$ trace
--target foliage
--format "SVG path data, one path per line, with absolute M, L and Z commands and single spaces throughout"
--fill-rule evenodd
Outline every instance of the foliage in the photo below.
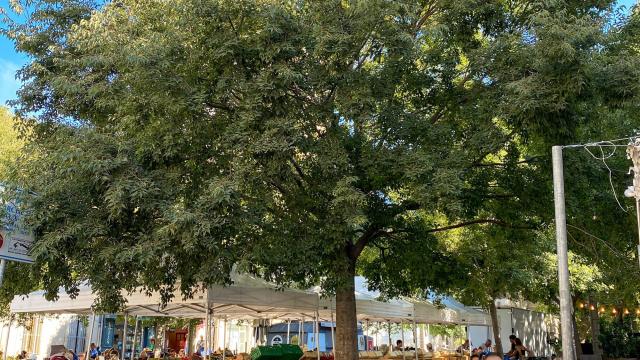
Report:
M 446 324 L 431 324 L 429 327 L 429 332 L 431 336 L 441 336 L 446 338 L 453 337 L 455 343 L 462 342 L 466 339 L 466 333 L 464 327 L 458 325 Z
M 7 107 L 0 106 L 0 183 L 4 184 L 8 179 L 9 168 L 12 167 L 19 156 L 24 142 L 19 136 L 18 132 L 15 128 L 16 123 L 13 115 Z M 6 266 L 3 285 L 0 289 L 0 317 L 5 318 L 9 318 L 9 305 L 15 294 L 26 293 L 33 290 L 37 281 L 34 276 L 24 274 L 29 274 L 28 265 L 12 262 L 8 262 Z M 5 193 L 0 192 L 0 197 L 4 200 Z M 4 215 L 4 209 L 0 209 L 0 216 Z
M 600 339 L 604 353 L 611 358 L 636 358 L 640 352 L 640 341 L 634 332 L 633 327 L 633 321 L 632 317 L 627 316 L 622 318 L 602 317 L 600 322 L 601 326 L 601 330 Z
M 635 70 L 639 60 L 631 39 L 637 26 L 635 19 L 612 28 L 608 22 L 612 1 L 342 1 L 286 2 L 247 0 L 116 1 L 99 6 L 85 0 L 39 0 L 25 23 L 6 21 L 5 33 L 34 60 L 19 72 L 24 86 L 15 104 L 27 142 L 23 159 L 13 168 L 12 187 L 30 190 L 19 194 L 32 210 L 30 220 L 38 236 L 28 277 L 41 282 L 51 300 L 61 286 L 72 295 L 87 280 L 99 297 L 98 309 L 113 310 L 123 306 L 122 290 L 160 291 L 167 302 L 178 286 L 184 297 L 203 284 L 228 283 L 233 265 L 281 284 L 321 284 L 329 292 L 348 289 L 356 269 L 388 296 L 438 290 L 482 304 L 502 295 L 547 299 L 552 296 L 529 284 L 546 284 L 537 274 L 551 243 L 540 234 L 552 220 L 548 148 L 552 145 L 611 135 L 617 130 L 628 132 L 637 97 Z M 599 224 L 595 235 L 611 239 L 613 251 L 584 251 L 616 289 L 622 289 L 623 269 L 629 269 L 631 216 L 619 217 L 602 185 L 608 182 L 582 156 L 567 159 L 569 218 L 574 227 Z M 609 271 L 602 267 L 618 252 L 624 255 L 624 264 Z M 345 319 L 337 310 L 339 326 L 355 322 L 355 312 Z M 571 233 L 581 246 L 593 237 Z
M 14 127 L 15 124 L 13 114 L 6 107 L 0 106 L 0 179 L 7 180 L 8 164 L 16 160 L 24 143 L 18 136 L 18 132 Z

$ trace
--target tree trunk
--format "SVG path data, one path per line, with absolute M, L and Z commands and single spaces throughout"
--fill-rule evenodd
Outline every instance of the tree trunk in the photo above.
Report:
M 344 283 L 336 291 L 336 336 L 335 359 L 346 360 L 358 360 L 359 356 L 358 352 L 357 331 L 356 301 L 355 296 L 355 284 L 354 280 L 355 272 L 355 261 L 349 266 Z
M 498 319 L 497 310 L 495 303 L 495 299 L 492 299 L 489 305 L 490 316 L 491 316 L 492 327 L 495 343 L 495 351 L 501 359 L 504 355 L 503 351 L 502 342 L 500 338 L 500 328 Z
M 578 360 L 582 358 L 582 350 L 580 337 L 576 318 L 578 314 L 574 311 L 572 311 L 573 313 L 572 319 L 574 336 L 575 351 L 576 359 L 579 359 Z
M 597 306 L 594 306 L 594 310 L 589 310 L 590 316 L 590 320 L 592 341 L 594 354 L 598 360 L 602 358 L 602 352 L 599 338 L 600 332 L 599 316 Z M 593 304 L 593 301 L 590 297 L 589 302 L 591 304 Z

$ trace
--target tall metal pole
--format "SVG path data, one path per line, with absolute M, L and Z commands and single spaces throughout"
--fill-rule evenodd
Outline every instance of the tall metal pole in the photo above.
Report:
M 291 322 L 288 318 L 287 321 L 287 342 L 285 343 L 290 344 L 290 328 Z
M 562 146 L 553 146 L 552 151 L 554 195 L 555 213 L 555 221 L 557 244 L 558 272 L 560 304 L 561 331 L 563 360 L 575 360 L 575 353 L 573 337 L 572 306 L 569 277 L 567 236 L 564 185 L 563 163 Z

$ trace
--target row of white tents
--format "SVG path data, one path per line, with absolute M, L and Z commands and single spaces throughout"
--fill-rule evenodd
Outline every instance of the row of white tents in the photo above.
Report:
M 171 302 L 163 306 L 159 294 L 148 295 L 141 292 L 134 292 L 126 296 L 126 305 L 122 312 L 132 316 L 166 316 L 180 318 L 206 318 L 208 308 L 212 317 L 227 319 L 288 319 L 315 318 L 327 321 L 333 318 L 335 310 L 335 298 L 320 296 L 318 289 L 307 291 L 288 288 L 278 288 L 274 285 L 251 275 L 234 273 L 232 277 L 232 286 L 213 286 L 196 292 L 193 297 L 184 300 L 178 293 Z M 400 298 L 380 302 L 376 294 L 366 290 L 366 279 L 356 278 L 356 306 L 358 320 L 403 323 L 479 325 L 491 325 L 490 317 L 484 312 L 464 306 L 451 300 L 444 302 L 445 306 L 436 306 L 430 301 Z M 24 297 L 17 297 L 11 304 L 11 312 L 16 313 L 77 314 L 91 314 L 96 297 L 90 286 L 82 286 L 77 295 L 72 298 L 64 292 L 58 293 L 58 300 L 54 302 L 45 300 L 43 292 L 34 292 Z

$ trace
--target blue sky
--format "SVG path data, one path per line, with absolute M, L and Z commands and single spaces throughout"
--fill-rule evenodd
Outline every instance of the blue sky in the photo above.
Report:
M 0 105 L 4 104 L 9 100 L 15 98 L 17 89 L 19 88 L 19 83 L 15 78 L 15 72 L 28 61 L 27 57 L 22 54 L 17 53 L 14 48 L 13 43 L 4 37 L 0 35 Z M 620 0 L 618 5 L 625 6 L 628 8 L 634 4 L 637 0 Z M 0 7 L 7 9 L 9 0 L 0 0 Z

